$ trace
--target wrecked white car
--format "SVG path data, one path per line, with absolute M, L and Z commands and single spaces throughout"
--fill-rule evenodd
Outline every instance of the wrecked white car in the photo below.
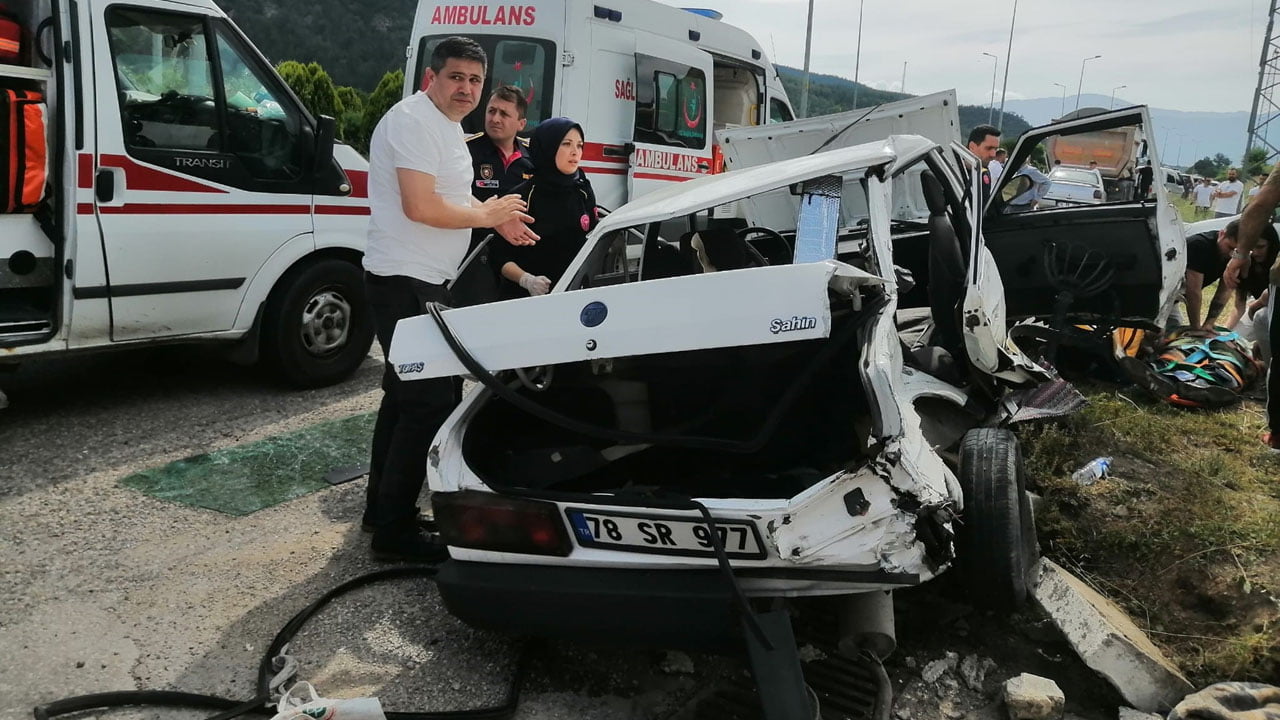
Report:
M 1006 260 L 992 254 L 983 238 L 977 160 L 959 145 L 910 134 L 849 146 L 876 117 L 815 133 L 757 128 L 723 140 L 730 171 L 652 193 L 605 217 L 550 295 L 446 310 L 400 322 L 389 357 L 404 380 L 464 373 L 480 381 L 432 442 L 428 471 L 434 514 L 452 558 L 442 566 L 437 584 L 450 612 L 473 624 L 513 633 L 678 646 L 720 646 L 741 636 L 751 599 L 844 594 L 856 608 L 848 637 L 893 637 L 889 590 L 921 584 L 958 563 L 977 603 L 1010 609 L 1022 602 L 1038 552 L 1017 439 L 1002 423 L 1074 410 L 1080 395 L 1023 355 L 1008 337 L 1003 267 L 1014 273 L 1022 315 L 1077 319 L 1077 304 L 1054 296 L 1041 273 L 1095 256 L 1092 243 L 1113 243 L 1103 251 L 1151 265 L 1132 288 L 1115 272 L 1101 291 L 1128 322 L 1153 323 L 1163 307 L 1160 240 L 1153 208 L 1104 208 L 1132 232 L 1109 231 L 1105 216 L 1085 235 L 1057 236 L 1052 218 L 1077 209 L 1003 217 L 992 207 Z M 956 133 L 954 94 L 912 100 L 939 120 L 938 133 Z M 880 111 L 882 123 L 900 123 L 903 113 Z

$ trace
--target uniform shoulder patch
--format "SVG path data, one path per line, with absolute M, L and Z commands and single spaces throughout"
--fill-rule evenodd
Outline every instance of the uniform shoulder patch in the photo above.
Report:
M 526 137 L 517 136 L 516 139 L 517 142 L 526 147 L 528 147 L 530 143 L 530 139 Z
M 486 134 L 483 132 L 479 132 L 465 136 L 465 142 L 471 142 L 471 141 L 484 136 Z

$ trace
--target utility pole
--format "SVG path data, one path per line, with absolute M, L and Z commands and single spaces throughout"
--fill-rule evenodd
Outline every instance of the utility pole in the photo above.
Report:
M 1005 58 L 1005 69 L 1003 85 L 1001 93 L 1001 98 L 999 116 L 997 128 L 1002 130 L 1005 100 L 1007 89 L 1009 67 L 1012 59 L 1011 51 L 1016 18 L 1017 0 L 1014 0 L 1007 50 Z
M 810 61 L 814 4 L 814 0 L 809 0 L 808 5 L 808 14 L 806 30 L 805 50 L 804 57 L 804 78 L 800 109 L 800 117 L 808 117 L 808 105 L 810 85 Z
M 855 54 L 855 70 L 854 85 L 853 108 L 858 108 L 858 87 L 860 56 L 860 48 L 862 31 L 863 9 L 865 0 L 860 0 L 857 39 Z
M 1280 149 L 1267 140 L 1267 132 L 1270 124 L 1280 116 L 1280 106 L 1277 102 L 1275 90 L 1280 81 L 1280 38 L 1276 36 L 1275 23 L 1277 8 L 1277 0 L 1271 0 L 1266 31 L 1260 54 L 1258 83 L 1254 94 L 1248 129 L 1246 154 L 1256 147 L 1263 147 L 1268 152 L 1264 162 L 1271 163 L 1280 155 Z

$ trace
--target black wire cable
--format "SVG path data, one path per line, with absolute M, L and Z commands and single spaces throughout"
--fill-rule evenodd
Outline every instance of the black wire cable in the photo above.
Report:
M 268 705 L 271 699 L 269 683 L 274 675 L 273 660 L 312 616 L 334 599 L 356 589 L 376 582 L 409 577 L 434 578 L 439 570 L 433 565 L 409 565 L 384 569 L 353 578 L 329 590 L 291 618 L 273 639 L 259 665 L 255 698 L 244 701 L 184 692 L 148 690 L 99 693 L 69 698 L 34 707 L 33 712 L 34 720 L 46 720 L 67 714 L 92 710 L 133 706 L 167 706 L 217 710 L 222 711 L 205 720 L 229 720 L 251 714 L 270 716 L 276 714 Z M 491 707 L 454 711 L 429 712 L 395 711 L 384 713 L 389 720 L 504 720 L 514 715 L 518 705 L 520 690 L 528 669 L 530 653 L 527 644 L 518 656 L 514 676 L 502 703 Z

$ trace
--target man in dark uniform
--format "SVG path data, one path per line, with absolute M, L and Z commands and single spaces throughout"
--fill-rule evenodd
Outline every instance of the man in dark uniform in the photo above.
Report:
M 982 169 L 982 193 L 981 202 L 984 206 L 991 192 L 993 179 L 990 174 L 988 168 L 990 161 L 994 159 L 999 148 L 999 139 L 1002 132 L 994 126 L 983 124 L 972 129 L 968 136 L 967 148 L 979 158 Z
M 473 162 L 474 176 L 473 195 L 482 202 L 495 195 L 508 194 L 513 187 L 532 177 L 533 165 L 528 156 L 528 139 L 518 137 L 518 133 L 526 127 L 527 102 L 519 88 L 508 85 L 494 89 L 489 99 L 485 116 L 485 132 L 468 136 L 466 140 Z M 488 231 L 478 231 L 481 240 Z
M 494 196 L 509 194 L 514 187 L 533 176 L 533 165 L 528 156 L 528 140 L 517 135 L 526 125 L 527 102 L 520 88 L 508 85 L 495 88 L 490 95 L 485 114 L 485 132 L 468 135 L 466 142 L 473 164 L 472 194 L 482 202 Z M 497 295 L 497 273 L 488 266 L 487 254 L 482 254 L 465 267 L 451 288 L 452 299 L 458 307 L 493 301 Z M 486 228 L 476 228 L 472 233 L 468 257 L 493 230 Z

